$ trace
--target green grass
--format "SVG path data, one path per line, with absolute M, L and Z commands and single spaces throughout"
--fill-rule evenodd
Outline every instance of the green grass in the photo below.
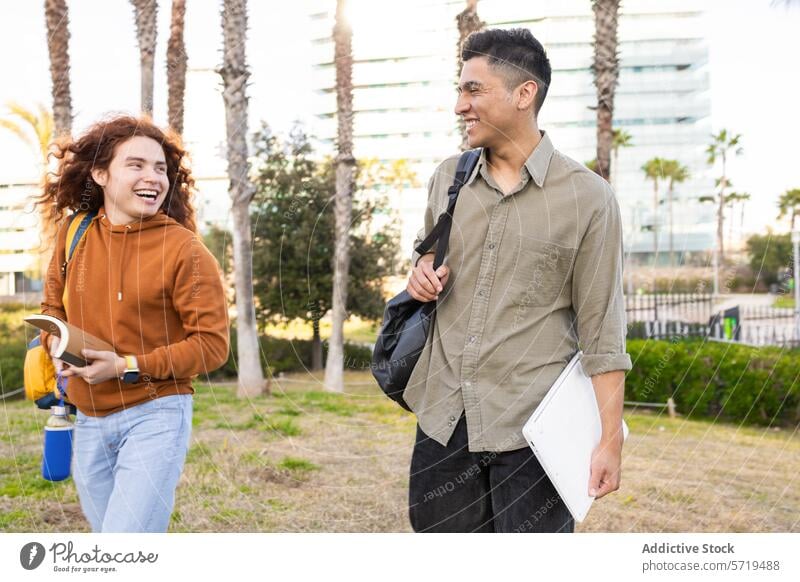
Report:
M 285 469 L 290 471 L 303 473 L 312 471 L 319 470 L 319 466 L 305 459 L 287 456 L 282 459 L 278 465 L 279 468 Z
M 187 454 L 186 462 L 198 462 L 209 459 L 211 456 L 211 450 L 205 443 L 193 443 Z
M 348 342 L 359 343 L 374 343 L 378 332 L 379 323 L 360 319 L 352 315 L 344 324 L 344 336 Z M 313 331 L 311 325 L 300 319 L 296 319 L 284 324 L 271 324 L 263 331 L 268 335 L 275 337 L 287 339 L 299 339 L 310 340 L 313 336 Z M 330 337 L 332 327 L 330 317 L 321 319 L 320 326 L 320 335 L 323 340 Z
M 0 531 L 16 531 L 22 529 L 20 526 L 24 522 L 29 520 L 31 516 L 30 516 L 29 512 L 17 509 L 0 513 Z
M 279 414 L 287 416 L 298 416 L 302 414 L 302 411 L 297 408 L 285 406 L 275 411 Z
M 234 384 L 196 384 L 195 415 L 197 421 L 178 490 L 170 532 L 407 531 L 408 458 L 414 441 L 415 419 L 381 394 L 368 372 L 346 372 L 344 394 L 323 392 L 321 374 L 287 374 L 287 381 L 273 379 L 273 395 L 237 400 Z M 776 431 L 755 426 L 740 427 L 734 423 L 694 420 L 626 409 L 625 414 L 632 435 L 624 450 L 623 488 L 598 504 L 580 531 L 628 531 L 633 526 L 636 531 L 747 531 L 753 523 L 758 531 L 792 531 L 796 526 L 800 497 L 793 489 L 784 487 L 800 470 L 800 442 L 792 427 Z M 0 531 L 33 532 L 87 531 L 73 482 L 47 483 L 40 476 L 42 426 L 48 414 L 34 410 L 30 402 L 14 401 L 0 406 L 0 434 L 10 438 L 0 441 Z
M 31 469 L 21 469 L 17 472 L 13 471 L 0 475 L 0 496 L 35 498 L 46 498 L 51 496 L 58 490 L 63 488 L 64 482 L 53 482 L 45 480 L 42 476 L 39 467 Z
M 292 418 L 275 418 L 271 419 L 268 419 L 259 427 L 261 430 L 283 436 L 298 436 L 303 433 L 298 426 L 297 426 Z
M 702 438 L 708 433 L 723 435 L 727 434 L 729 439 L 736 437 L 737 441 L 743 443 L 749 440 L 761 440 L 784 441 L 792 437 L 792 429 L 773 430 L 769 428 L 754 426 L 740 425 L 708 419 L 696 419 L 688 420 L 682 416 L 671 418 L 665 413 L 661 414 L 651 414 L 633 413 L 627 408 L 624 413 L 624 417 L 632 433 L 645 434 L 663 433 L 680 435 L 684 437 Z

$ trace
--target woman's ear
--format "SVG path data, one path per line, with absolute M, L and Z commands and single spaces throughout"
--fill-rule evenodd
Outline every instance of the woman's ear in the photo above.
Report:
M 104 187 L 107 182 L 107 172 L 105 169 L 97 168 L 91 170 L 91 177 L 99 186 Z

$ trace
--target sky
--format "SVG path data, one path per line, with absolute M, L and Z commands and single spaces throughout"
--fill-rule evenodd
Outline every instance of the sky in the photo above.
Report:
M 742 135 L 743 154 L 730 162 L 730 176 L 737 191 L 749 192 L 754 199 L 747 209 L 745 230 L 756 233 L 775 223 L 777 197 L 788 188 L 800 188 L 797 139 L 800 134 L 800 117 L 797 106 L 800 84 L 797 60 L 800 50 L 800 2 L 791 6 L 770 0 L 710 0 L 709 24 L 712 125 L 715 131 L 724 128 Z M 71 41 L 70 47 L 72 95 L 76 133 L 110 111 L 137 112 L 139 103 L 139 67 L 132 8 L 129 0 L 69 0 Z M 287 131 L 295 120 L 308 122 L 311 118 L 312 91 L 307 26 L 308 3 L 272 0 L 250 1 L 247 55 L 252 72 L 249 88 L 251 133 L 263 119 L 278 131 Z M 219 92 L 205 90 L 221 83 L 214 70 L 221 60 L 220 2 L 216 0 L 188 0 L 186 39 L 190 73 L 187 93 L 209 95 L 204 102 L 197 99 L 186 115 L 185 138 L 189 147 L 201 143 L 193 164 L 198 176 L 221 176 L 226 169 L 207 142 L 207 135 L 224 136 L 224 110 Z M 50 103 L 50 82 L 42 1 L 0 0 L 0 79 L 0 113 L 9 99 L 30 106 Z M 0 131 L 0 183 L 36 180 L 35 154 L 10 134 Z M 159 15 L 159 34 L 156 58 L 155 119 L 158 124 L 166 120 L 165 53 L 169 27 L 169 3 L 162 0 Z M 374 0 L 387 3 L 387 9 L 396 5 L 393 0 Z

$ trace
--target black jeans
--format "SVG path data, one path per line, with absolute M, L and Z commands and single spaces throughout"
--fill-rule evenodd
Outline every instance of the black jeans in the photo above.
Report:
M 409 493 L 409 514 L 412 527 L 416 532 L 559 532 L 570 533 L 574 531 L 574 520 L 529 447 L 507 452 L 468 452 L 466 419 L 463 414 L 447 446 L 443 446 L 429 437 L 417 426 L 416 440 L 411 462 Z

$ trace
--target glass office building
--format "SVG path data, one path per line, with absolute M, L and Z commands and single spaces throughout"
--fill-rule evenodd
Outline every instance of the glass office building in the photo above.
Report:
M 652 157 L 675 159 L 688 168 L 692 178 L 676 186 L 673 195 L 673 235 L 675 252 L 702 253 L 714 248 L 715 206 L 698 202 L 699 197 L 713 193 L 713 180 L 704 151 L 711 133 L 707 28 L 704 0 L 627 0 L 622 6 L 618 29 L 620 69 L 613 124 L 631 134 L 633 147 L 619 149 L 618 164 L 612 177 L 624 218 L 626 246 L 634 261 L 651 262 L 654 248 L 653 223 L 658 225 L 659 264 L 668 260 L 669 225 L 666 183 L 660 184 L 659 205 L 654 205 L 653 182 L 645 179 L 641 166 Z M 423 186 L 438 162 L 457 152 L 460 140 L 454 112 L 457 44 L 455 17 L 466 5 L 464 1 L 409 0 L 400 4 L 371 0 L 350 0 L 348 9 L 353 31 L 355 156 L 360 158 L 407 159 L 412 163 Z M 590 68 L 593 56 L 594 17 L 589 0 L 565 0 L 522 3 L 503 0 L 480 0 L 477 13 L 491 27 L 524 27 L 530 29 L 546 48 L 553 68 L 552 84 L 540 115 L 540 127 L 548 131 L 557 149 L 582 163 L 596 157 L 595 89 Z M 309 16 L 314 69 L 315 113 L 312 132 L 332 150 L 336 133 L 332 29 L 336 2 L 312 0 Z M 423 187 L 406 189 L 392 197 L 403 223 L 403 252 L 407 254 L 422 219 L 427 193 Z

